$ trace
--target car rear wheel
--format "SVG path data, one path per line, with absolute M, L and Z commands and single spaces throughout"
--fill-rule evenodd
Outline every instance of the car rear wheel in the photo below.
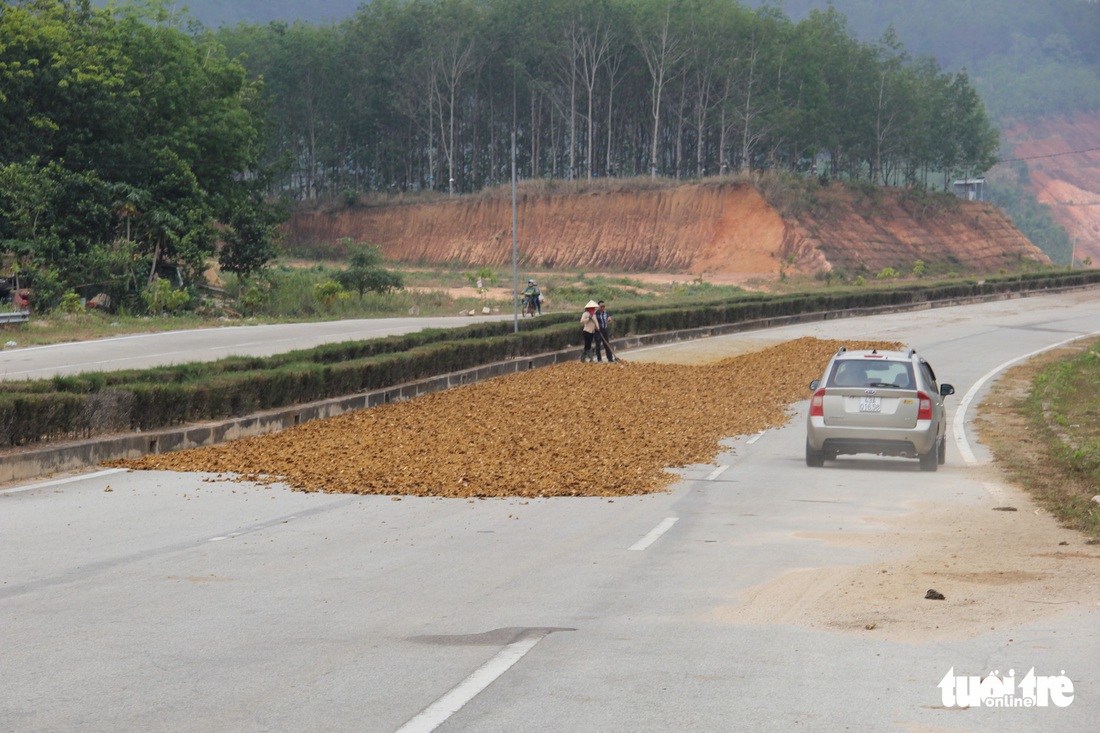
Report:
M 927 472 L 935 472 L 939 466 L 938 457 L 939 452 L 937 448 L 933 448 L 927 453 L 919 456 L 920 464 L 920 470 Z
M 806 465 L 810 467 L 821 467 L 824 465 L 825 457 L 824 452 L 813 450 L 807 439 L 806 446 Z

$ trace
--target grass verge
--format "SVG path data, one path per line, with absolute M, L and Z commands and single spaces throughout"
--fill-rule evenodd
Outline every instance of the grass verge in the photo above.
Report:
M 1100 504 L 1093 500 L 1100 492 L 1100 343 L 1083 342 L 1043 355 L 1010 370 L 1000 379 L 984 402 L 981 416 L 977 420 L 982 442 L 989 446 L 1009 479 L 1026 490 L 1065 526 L 1088 534 L 1091 543 L 1100 543 Z

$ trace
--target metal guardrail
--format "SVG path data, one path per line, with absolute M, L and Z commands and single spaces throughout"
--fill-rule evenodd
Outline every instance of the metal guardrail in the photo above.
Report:
M 0 325 L 14 323 L 25 323 L 30 321 L 30 312 L 26 310 L 20 310 L 22 311 L 4 312 L 0 312 Z

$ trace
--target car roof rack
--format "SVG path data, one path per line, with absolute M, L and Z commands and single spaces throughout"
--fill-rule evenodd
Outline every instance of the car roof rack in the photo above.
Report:
M 847 352 L 848 349 L 847 346 L 842 346 L 837 350 L 837 355 Z
M 916 352 L 914 348 L 910 347 L 908 350 L 907 356 L 911 358 Z

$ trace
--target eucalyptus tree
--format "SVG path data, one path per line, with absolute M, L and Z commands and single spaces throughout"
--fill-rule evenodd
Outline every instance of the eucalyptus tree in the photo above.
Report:
M 768 157 L 777 164 L 785 164 L 789 170 L 816 173 L 817 154 L 822 145 L 816 134 L 817 122 L 822 117 L 827 106 L 827 91 L 820 69 L 820 59 L 815 48 L 799 27 L 782 17 L 776 17 L 772 34 L 775 46 L 771 83 L 775 90 L 775 104 L 769 115 Z
M 606 111 L 606 133 L 604 171 L 605 175 L 612 176 L 615 170 L 614 141 L 615 130 L 616 91 L 624 78 L 624 63 L 628 57 L 629 46 L 625 30 L 626 24 L 623 9 L 610 4 L 606 8 L 608 15 L 608 45 L 606 59 L 603 68 L 605 81 Z
M 595 93 L 597 85 L 604 74 L 615 47 L 615 32 L 604 10 L 602 2 L 588 10 L 587 17 L 583 13 L 580 19 L 581 24 L 575 37 L 578 46 L 580 62 L 579 69 L 583 86 L 587 96 L 586 112 L 585 165 L 587 179 L 593 178 L 593 161 L 596 136 L 595 123 Z
M 942 155 L 941 164 L 944 175 L 943 187 L 948 188 L 950 174 L 959 173 L 966 177 L 984 172 L 997 163 L 996 152 L 999 142 L 999 135 L 990 123 L 984 107 L 977 93 L 971 85 L 965 71 L 954 75 L 950 88 L 950 96 L 943 112 L 944 120 L 948 135 L 942 144 Z
M 719 0 L 374 0 L 341 25 L 301 31 L 293 26 L 222 30 L 231 51 L 247 50 L 250 73 L 264 80 L 273 112 L 273 145 L 289 164 L 282 185 L 304 197 L 350 193 L 361 189 L 434 188 L 446 177 L 448 191 L 469 190 L 507 178 L 512 132 L 516 135 L 518 168 L 523 175 L 561 177 L 638 174 L 701 175 L 757 165 L 797 167 L 827 151 L 833 175 L 906 180 L 935 157 L 917 122 L 939 129 L 925 93 L 952 95 L 924 75 L 895 40 L 870 46 L 857 42 L 836 10 L 816 11 L 797 25 L 772 6 L 756 8 Z M 927 163 L 912 163 L 918 149 Z
M 648 97 L 651 119 L 650 145 L 651 149 L 649 162 L 650 176 L 656 178 L 659 168 L 659 150 L 661 141 L 663 102 L 670 81 L 687 55 L 687 43 L 674 19 L 672 0 L 639 0 L 636 19 L 636 43 L 649 73 L 650 87 Z
M 471 75 L 486 61 L 478 47 L 476 30 L 482 10 L 474 0 L 439 0 L 433 9 L 426 51 L 428 59 L 429 113 L 439 128 L 441 149 L 447 165 L 448 193 L 453 193 L 461 161 L 457 161 L 460 132 L 458 126 L 462 120 L 464 101 L 461 96 L 463 85 L 469 83 Z
M 577 134 L 577 106 L 578 84 L 580 83 L 583 49 L 581 21 L 576 15 L 571 14 L 563 19 L 561 31 L 561 43 L 553 64 L 559 87 L 559 93 L 555 96 L 567 120 L 568 131 L 565 136 L 567 162 L 564 176 L 565 180 L 572 180 L 576 172 Z
M 760 11 L 740 27 L 736 37 L 731 69 L 733 88 L 728 98 L 740 140 L 737 162 L 739 169 L 751 168 L 761 148 L 766 146 L 769 139 L 774 138 L 782 118 L 783 104 L 783 55 L 782 34 L 785 18 L 767 11 Z
M 434 188 L 436 171 L 435 134 L 428 56 L 425 51 L 433 26 L 429 4 L 418 2 L 406 3 L 399 0 L 377 0 L 362 6 L 349 29 L 349 46 L 356 48 L 355 72 L 368 100 L 377 111 L 376 123 L 366 130 L 378 139 L 369 143 L 377 150 L 384 151 L 384 159 L 392 160 L 384 174 L 393 183 L 416 189 Z
M 857 61 L 854 57 L 857 45 L 847 31 L 845 18 L 834 10 L 823 11 L 812 10 L 807 18 L 797 25 L 810 51 L 808 55 L 813 69 L 825 94 L 817 114 L 813 115 L 814 135 L 820 147 L 828 153 L 830 164 L 830 177 L 839 177 L 844 147 L 850 140 L 849 127 L 844 110 L 853 103 L 852 85 L 849 78 Z
M 735 37 L 735 28 L 745 15 L 743 8 L 737 4 L 713 0 L 706 0 L 697 5 L 689 19 L 689 56 L 687 60 L 688 75 L 684 90 L 691 90 L 691 112 L 686 121 L 694 137 L 694 161 L 693 172 L 697 175 L 707 175 L 708 169 L 712 117 L 728 97 L 721 92 L 729 87 L 722 82 L 728 78 L 726 60 L 731 39 Z
M 912 186 L 927 186 L 929 173 L 936 164 L 935 150 L 940 138 L 947 131 L 939 129 L 940 111 L 946 101 L 947 79 L 934 59 L 921 57 L 908 68 L 910 89 L 913 98 L 917 103 L 909 112 L 909 123 L 903 139 L 902 162 L 902 184 Z
M 868 132 L 872 145 L 870 162 L 870 180 L 886 184 L 904 146 L 904 136 L 910 132 L 907 116 L 914 103 L 909 94 L 911 77 L 906 68 L 908 57 L 891 27 L 873 50 L 875 56 L 871 127 Z

